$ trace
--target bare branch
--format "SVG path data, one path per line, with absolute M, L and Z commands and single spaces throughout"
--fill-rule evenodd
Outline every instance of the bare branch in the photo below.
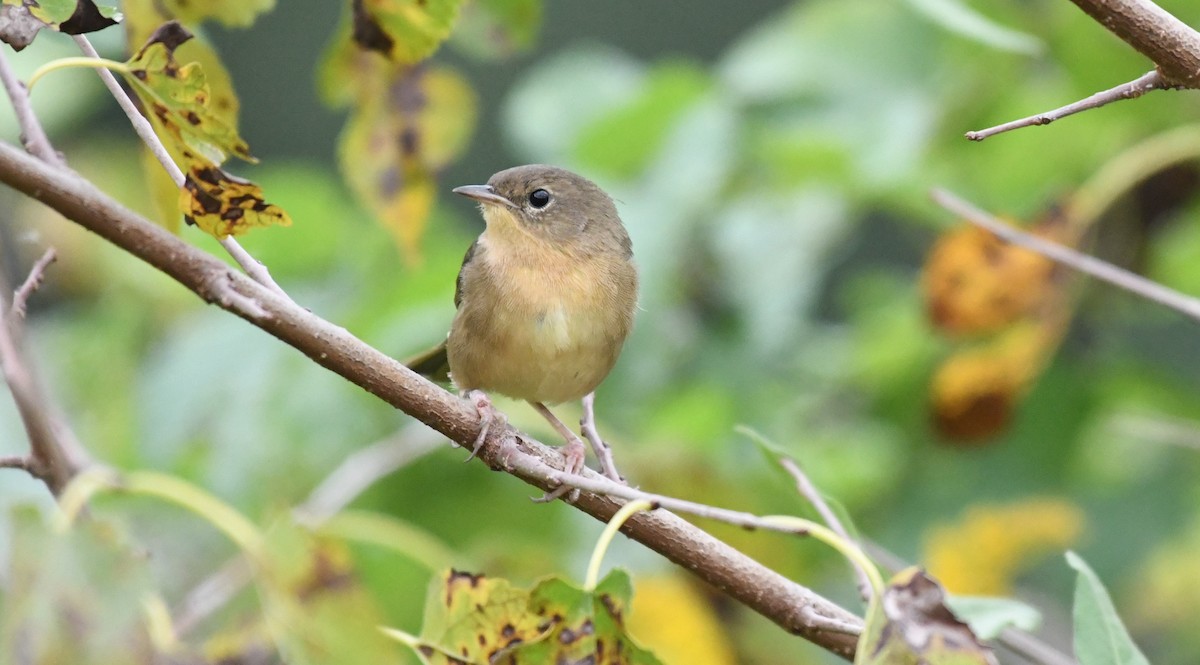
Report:
M 789 457 L 783 455 L 779 461 L 781 465 L 792 477 L 796 485 L 798 493 L 813 505 L 823 521 L 838 535 L 849 542 L 857 542 L 856 538 L 852 538 L 819 491 L 807 476 L 796 461 Z M 864 601 L 869 601 L 873 594 L 871 584 L 867 572 L 860 567 L 855 561 L 850 561 L 857 576 L 860 595 Z
M 130 121 L 135 131 L 139 137 L 167 172 L 176 186 L 182 188 L 185 182 L 185 177 L 182 171 L 172 158 L 146 118 L 142 115 L 129 95 L 121 86 L 112 72 L 105 68 L 101 67 L 95 70 Z M 218 240 L 222 246 L 251 278 L 267 287 L 282 297 L 290 299 L 284 290 L 274 281 L 265 265 L 253 257 L 231 236 Z M 99 58 L 99 54 L 84 35 L 74 35 L 74 39 L 82 52 L 88 57 Z
M 230 287 L 260 304 L 270 316 L 260 317 L 231 300 L 215 303 L 304 353 L 316 363 L 336 373 L 464 446 L 472 445 L 482 426 L 474 405 L 443 390 L 357 338 L 243 275 L 230 272 L 223 262 L 187 244 L 160 227 L 131 212 L 71 171 L 52 169 L 8 145 L 0 144 L 0 181 L 36 199 L 164 272 L 210 303 L 216 300 L 210 286 L 225 273 Z M 840 656 L 851 657 L 856 641 L 850 636 L 823 630 L 808 619 L 813 614 L 853 624 L 859 620 L 841 607 L 767 568 L 704 531 L 665 510 L 633 517 L 623 528 L 626 533 L 777 624 Z M 562 462 L 560 452 L 528 438 L 507 426 L 493 426 L 479 457 L 493 469 L 503 470 L 544 491 L 558 486 L 560 479 L 552 465 Z M 585 493 L 574 506 L 606 522 L 622 505 L 610 498 Z
M 9 388 L 31 445 L 28 463 L 20 467 L 43 481 L 55 496 L 59 495 L 76 471 L 59 442 L 58 434 L 62 427 L 55 425 L 48 402 L 21 348 L 19 338 L 15 331 L 20 322 L 11 316 L 1 316 L 0 321 L 0 369 Z M 8 290 L 5 280 L 0 276 L 0 294 Z M 0 312 L 9 312 L 0 296 Z
M 1070 0 L 1108 30 L 1155 63 L 1168 85 L 1192 88 L 1200 87 L 1200 34 L 1150 0 Z
M 1179 312 L 1200 322 L 1200 299 L 1189 296 L 1112 264 L 1069 248 L 1021 231 L 1013 227 L 944 190 L 934 189 L 931 193 L 932 198 L 942 207 L 965 220 L 990 232 L 1003 240 L 1036 252 L 1074 269 Z
M 0 79 L 12 103 L 21 131 L 22 140 L 27 151 L 52 165 L 60 166 L 64 164 L 62 158 L 54 149 L 34 113 L 25 86 L 17 79 L 2 52 L 0 52 Z
M 49 247 L 38 261 L 33 265 L 27 278 L 15 292 L 10 310 L 13 315 L 21 319 L 25 318 L 28 298 L 39 288 L 44 278 L 44 273 L 47 267 L 57 259 L 57 252 L 53 247 Z
M 1116 101 L 1135 98 L 1153 90 L 1177 87 L 1165 83 L 1157 70 L 1152 70 L 1137 79 L 1095 94 L 1084 99 L 1050 111 L 1005 123 L 982 130 L 966 132 L 965 137 L 973 141 L 981 141 L 991 136 L 1024 127 L 1046 125 L 1067 116 L 1109 104 Z
M 21 469 L 35 476 L 39 475 L 34 471 L 35 465 L 34 461 L 30 457 L 24 456 L 4 456 L 0 458 L 0 468 L 6 468 Z

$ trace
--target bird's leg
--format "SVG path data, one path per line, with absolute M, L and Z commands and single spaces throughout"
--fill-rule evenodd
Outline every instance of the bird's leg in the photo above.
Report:
M 484 392 L 475 388 L 466 392 L 465 397 L 472 402 L 479 416 L 481 423 L 480 431 L 475 440 L 470 455 L 463 462 L 468 462 L 475 458 L 485 441 L 494 422 L 499 421 L 502 425 L 505 421 L 505 417 L 492 404 L 490 400 Z
M 543 404 L 539 402 L 529 402 L 533 407 L 548 421 L 566 442 L 562 450 L 564 459 L 564 472 L 574 475 L 578 474 L 584 467 L 586 449 L 580 438 L 564 424 Z M 578 490 L 563 485 L 535 500 L 539 502 L 548 502 L 569 494 L 567 501 L 574 501 L 578 496 Z
M 598 459 L 603 473 L 611 479 L 619 483 L 624 483 L 623 479 L 616 469 L 612 454 L 611 447 L 606 444 L 600 436 L 595 424 L 594 403 L 594 392 L 582 397 L 583 415 L 580 422 L 582 432 L 589 442 Z

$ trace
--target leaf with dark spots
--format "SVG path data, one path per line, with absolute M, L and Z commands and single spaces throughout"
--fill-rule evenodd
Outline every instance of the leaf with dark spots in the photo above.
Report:
M 456 20 L 463 0 L 430 0 L 414 3 L 410 0 L 353 0 L 350 10 L 353 42 L 360 48 L 379 52 L 398 64 L 413 64 L 430 56 L 449 36 Z
M 126 63 L 127 79 L 145 107 L 151 109 L 151 119 L 158 123 L 159 134 L 179 151 L 185 148 L 202 155 L 215 164 L 221 164 L 229 153 L 251 162 L 255 161 L 247 145 L 224 114 L 216 112 L 210 107 L 210 94 L 205 75 L 198 62 L 179 66 L 174 56 L 176 50 L 192 38 L 192 34 L 175 21 L 160 26 L 137 53 Z
M 261 188 L 249 181 L 235 177 L 214 166 L 199 161 L 191 166 L 186 175 L 184 187 L 180 191 L 180 206 L 188 222 L 217 238 L 243 234 L 252 228 L 274 225 L 289 226 L 292 220 L 283 209 L 265 202 Z

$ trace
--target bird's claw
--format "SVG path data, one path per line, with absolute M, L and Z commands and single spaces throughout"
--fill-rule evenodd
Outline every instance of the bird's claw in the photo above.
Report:
M 586 450 L 582 441 L 576 437 L 571 437 L 562 449 L 564 463 L 563 472 L 572 475 L 578 475 L 585 465 Z M 565 500 L 569 503 L 576 501 L 581 493 L 578 489 L 562 483 L 560 486 L 546 493 L 540 497 L 536 497 L 532 499 L 535 503 L 547 503 L 565 496 Z
M 497 421 L 504 422 L 504 416 L 493 405 L 485 393 L 479 390 L 471 390 L 466 393 L 467 399 L 471 400 L 480 418 L 480 431 L 473 443 L 471 452 L 464 462 L 469 462 L 475 458 L 485 443 L 493 423 Z

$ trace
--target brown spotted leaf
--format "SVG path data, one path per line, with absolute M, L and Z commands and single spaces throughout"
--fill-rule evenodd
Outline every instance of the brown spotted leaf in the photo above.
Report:
M 457 72 L 443 67 L 416 66 L 385 76 L 377 72 L 381 86 L 378 92 L 364 97 L 343 130 L 339 146 L 339 164 L 354 194 L 391 232 L 399 247 L 410 259 L 416 257 L 418 244 L 435 199 L 435 175 L 465 148 L 475 123 L 476 103 L 474 94 Z
M 519 647 L 513 651 L 513 664 L 570 663 L 590 663 L 594 665 L 659 665 L 660 661 L 650 652 L 637 645 L 627 633 L 624 617 L 628 612 L 632 590 L 628 576 L 623 571 L 614 570 L 590 593 L 558 578 L 550 578 L 537 585 L 531 594 L 530 610 L 551 630 L 551 638 Z
M 38 31 L 47 28 L 68 34 L 80 34 L 97 31 L 115 24 L 120 20 L 120 13 L 113 7 L 94 4 L 91 0 L 3 0 L 0 10 L 0 40 L 11 45 L 18 52 L 32 42 Z
M 180 66 L 174 56 L 176 49 L 192 38 L 192 34 L 175 21 L 163 25 L 152 34 L 146 43 L 127 63 L 127 78 L 151 119 L 166 137 L 172 140 L 177 148 L 188 148 L 219 165 L 230 153 L 250 162 L 256 161 L 249 151 L 249 147 L 229 121 L 227 113 L 214 111 L 205 75 L 198 62 Z
M 454 663 L 476 663 L 513 662 L 505 659 L 514 647 L 545 639 L 550 633 L 550 626 L 542 625 L 541 619 L 528 611 L 530 592 L 512 586 L 508 581 L 450 569 L 431 585 L 425 611 L 424 622 L 417 654 L 428 665 L 448 665 Z
M 179 193 L 179 208 L 184 211 L 185 220 L 218 239 L 233 235 L 240 235 L 253 228 L 274 225 L 290 226 L 292 220 L 282 208 L 266 202 L 261 188 L 254 183 L 231 175 L 201 158 L 194 158 L 188 163 L 184 186 Z
M 872 603 L 864 631 L 859 641 L 855 661 L 855 665 L 996 665 L 995 655 L 977 639 L 967 624 L 959 620 L 945 605 L 945 593 L 936 581 L 918 568 L 910 568 L 899 573 L 889 582 L 880 599 Z

